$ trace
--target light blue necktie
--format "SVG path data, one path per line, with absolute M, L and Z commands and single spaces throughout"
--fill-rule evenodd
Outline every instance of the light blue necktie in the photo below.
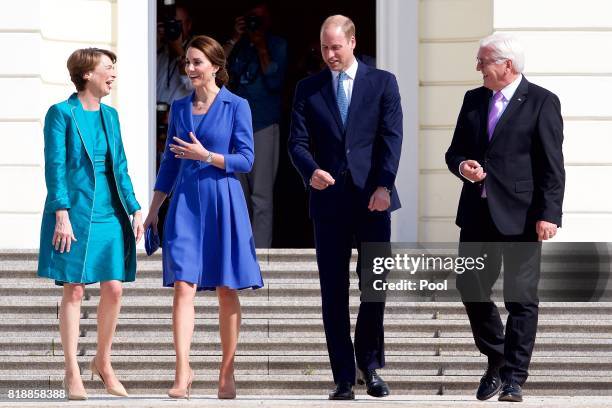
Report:
M 346 121 L 348 112 L 348 107 L 349 105 L 346 93 L 343 85 L 343 81 L 347 78 L 347 74 L 343 71 L 341 71 L 338 76 L 338 82 L 336 96 L 338 106 L 341 118 L 343 125 L 346 125 Z

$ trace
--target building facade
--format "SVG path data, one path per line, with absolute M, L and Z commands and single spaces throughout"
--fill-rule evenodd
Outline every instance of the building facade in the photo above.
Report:
M 404 143 L 397 185 L 404 207 L 393 215 L 393 239 L 397 241 L 454 241 L 459 237 L 454 218 L 461 183 L 447 171 L 444 159 L 465 90 L 482 85 L 481 77 L 474 67 L 479 39 L 496 31 L 511 32 L 523 40 L 526 50 L 526 77 L 560 96 L 565 124 L 566 196 L 564 206 L 564 225 L 556 239 L 564 241 L 612 241 L 612 190 L 606 182 L 612 175 L 612 112 L 612 53 L 608 52 L 612 38 L 612 2 L 603 0 L 378 0 L 376 8 L 377 43 L 377 65 L 397 74 L 404 111 Z M 51 104 L 68 97 L 73 90 L 64 65 L 68 55 L 76 48 L 91 46 L 110 48 L 118 54 L 118 80 L 112 94 L 103 101 L 119 109 L 123 139 L 136 194 L 144 209 L 148 207 L 155 175 L 155 86 L 156 0 L 21 0 L 17 6 L 0 1 L 0 49 L 4 52 L 0 64 L 0 192 L 0 249 L 37 248 L 41 214 L 45 195 L 42 126 L 45 113 Z

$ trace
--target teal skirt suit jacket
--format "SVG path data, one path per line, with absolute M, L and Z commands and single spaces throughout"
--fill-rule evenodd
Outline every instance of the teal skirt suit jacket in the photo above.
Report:
M 85 111 L 75 92 L 68 100 L 52 105 L 45 116 L 44 135 L 45 176 L 47 193 L 42 220 L 38 269 L 38 276 L 54 279 L 57 284 L 70 283 L 91 283 L 109 280 L 134 281 L 136 270 L 136 246 L 129 215 L 140 209 L 128 174 L 126 158 L 121 137 L 117 110 L 102 103 L 99 111 Z M 76 241 L 72 242 L 70 252 L 59 253 L 51 244 L 55 228 L 55 210 L 67 208 Z

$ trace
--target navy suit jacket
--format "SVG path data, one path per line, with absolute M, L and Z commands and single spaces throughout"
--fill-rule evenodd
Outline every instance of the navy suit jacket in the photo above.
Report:
M 488 109 L 492 92 L 484 87 L 471 90 L 466 93 L 450 147 L 446 153 L 446 162 L 450 171 L 464 182 L 457 213 L 456 224 L 462 228 L 478 228 L 481 217 L 477 213 L 482 190 L 482 183 L 472 183 L 460 175 L 459 166 L 462 161 L 472 159 L 480 163 L 487 175 L 484 181 L 490 214 L 498 230 L 505 235 L 516 235 L 535 230 L 535 223 L 541 219 L 561 226 L 565 179 L 564 162 L 562 149 L 563 135 L 563 125 L 560 102 L 555 94 L 528 81 L 523 77 L 516 91 L 499 120 L 490 142 L 487 134 Z
M 370 67 L 359 60 L 345 127 L 342 123 L 333 87 L 332 72 L 326 69 L 299 82 L 295 93 L 288 146 L 291 159 L 307 187 L 314 171 L 320 168 L 328 172 L 338 181 L 344 171 L 348 170 L 357 189 L 363 193 L 364 210 L 371 195 L 377 187 L 382 186 L 392 190 L 390 212 L 401 206 L 394 184 L 400 159 L 402 139 L 402 111 L 399 90 L 395 76 L 388 72 Z M 310 189 L 310 218 L 336 215 L 342 208 L 344 190 L 340 182 L 323 190 Z

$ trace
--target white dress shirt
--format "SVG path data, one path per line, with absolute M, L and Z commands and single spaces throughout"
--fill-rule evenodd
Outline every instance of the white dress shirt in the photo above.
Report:
M 344 71 L 346 74 L 346 78 L 343 82 L 343 87 L 346 93 L 348 103 L 350 105 L 352 94 L 353 86 L 358 67 L 358 63 L 355 57 L 354 60 L 350 67 L 349 67 Z M 340 71 L 331 71 L 333 78 L 333 84 L 334 94 L 338 93 L 337 92 L 338 86 L 338 79 Z

